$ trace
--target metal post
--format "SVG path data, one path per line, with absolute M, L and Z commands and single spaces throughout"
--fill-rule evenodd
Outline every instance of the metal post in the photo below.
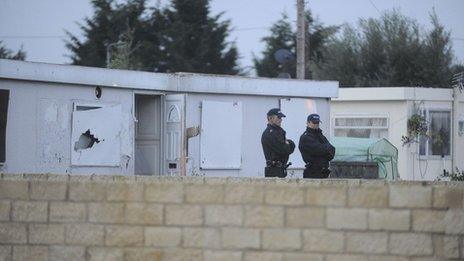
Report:
M 119 45 L 126 44 L 120 40 L 118 42 L 107 44 L 106 49 L 106 68 L 110 68 L 109 67 L 111 60 L 111 47 Z
M 305 79 L 305 23 L 305 15 L 304 8 L 305 10 L 304 4 L 305 6 L 304 0 L 297 0 L 297 67 L 296 71 L 297 79 Z

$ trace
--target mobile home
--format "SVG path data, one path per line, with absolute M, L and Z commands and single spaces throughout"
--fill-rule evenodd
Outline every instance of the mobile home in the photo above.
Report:
M 183 73 L 168 74 L 119 70 L 5 60 L 0 60 L 0 76 L 2 132 L 0 136 L 1 144 L 1 173 L 44 173 L 182 175 L 227 176 L 263 176 L 264 159 L 260 141 L 261 134 L 266 126 L 266 112 L 271 108 L 280 107 L 287 116 L 283 124 L 289 138 L 296 141 L 305 128 L 306 115 L 316 112 L 320 114 L 323 122 L 330 122 L 330 99 L 338 96 L 338 82 L 240 77 Z M 297 150 L 292 156 L 295 177 L 300 175 L 303 163 Z M 328 134 L 329 123 L 322 127 Z

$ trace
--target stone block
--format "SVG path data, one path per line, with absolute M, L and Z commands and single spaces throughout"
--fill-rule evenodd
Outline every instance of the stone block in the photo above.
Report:
M 232 185 L 226 185 L 225 190 L 225 203 L 236 204 L 258 204 L 263 203 L 264 193 L 264 187 L 257 185 L 250 185 L 234 184 Z
M 463 208 L 463 191 L 464 189 L 461 187 L 438 186 L 436 186 L 434 187 L 433 188 L 433 207 L 436 208 Z
M 12 260 L 12 246 L 2 245 L 0 245 L 0 261 L 8 261 Z
M 90 222 L 103 223 L 124 223 L 124 203 L 88 203 L 89 219 Z
M 144 197 L 144 184 L 141 182 L 114 182 L 116 183 L 111 183 L 107 189 L 107 192 L 106 196 L 108 201 L 132 202 L 137 201 L 143 201 Z
M 0 221 L 9 221 L 10 217 L 11 203 L 9 200 L 0 200 Z
M 432 240 L 432 236 L 429 234 L 400 233 L 392 233 L 390 236 L 389 246 L 390 248 L 390 253 L 394 254 L 412 256 L 425 256 L 433 254 Z
M 101 201 L 105 200 L 106 194 L 107 183 L 102 181 L 70 181 L 69 184 L 69 201 Z
M 159 204 L 145 203 L 127 203 L 125 211 L 125 221 L 130 224 L 156 225 L 163 224 L 163 205 Z
M 47 221 L 47 208 L 48 202 L 30 201 L 15 201 L 12 205 L 12 221 L 35 222 L 43 222 Z
M 343 232 L 323 230 L 321 229 L 316 229 L 312 230 L 303 230 L 303 247 L 304 251 L 317 252 L 334 253 L 343 252 L 344 246 L 345 237 Z
M 258 229 L 236 228 L 222 228 L 222 240 L 223 248 L 228 249 L 258 249 L 260 246 L 260 232 Z
M 86 207 L 84 203 L 62 202 L 50 202 L 50 216 L 49 218 L 51 222 L 59 222 L 80 221 L 85 221 L 86 217 Z
M 311 186 L 307 188 L 306 204 L 310 205 L 327 207 L 328 206 L 346 206 L 347 202 L 347 188 L 344 186 L 321 186 L 317 187 L 315 186 Z
M 170 250 L 165 250 L 163 254 L 163 260 L 176 261 L 182 261 L 186 260 L 191 261 L 202 261 L 203 259 L 203 251 L 199 249 L 168 249 Z
M 389 197 L 389 201 L 390 207 L 395 207 L 418 208 L 428 208 L 432 206 L 432 187 L 427 186 L 411 185 L 390 185 Z
M 29 224 L 29 243 L 34 244 L 48 245 L 59 244 L 63 244 L 65 236 L 64 231 L 64 225 L 58 224 Z
M 446 234 L 451 234 L 464 235 L 464 209 L 451 209 L 446 212 L 444 221 L 445 223 L 445 230 Z
M 265 193 L 265 203 L 269 205 L 286 205 L 290 206 L 303 205 L 304 203 L 304 189 L 293 186 L 267 186 Z
M 311 228 L 324 227 L 325 223 L 325 211 L 323 208 L 313 207 L 308 207 L 304 208 L 287 208 L 286 213 L 286 226 L 290 227 L 307 228 Z
M 324 261 L 324 256 L 320 254 L 302 253 L 285 253 L 284 252 L 282 261 Z
M 259 252 L 252 251 L 244 253 L 244 261 L 252 261 L 256 260 L 265 261 L 282 261 L 283 255 L 282 253 L 272 252 Z
M 326 261 L 368 261 L 368 257 L 363 255 L 345 254 L 339 254 L 335 255 L 327 255 L 326 257 Z
M 346 235 L 346 247 L 347 251 L 351 253 L 374 254 L 384 254 L 388 252 L 388 234 L 383 232 L 371 232 L 367 233 L 357 232 L 348 232 Z
M 205 251 L 204 252 L 204 261 L 214 261 L 218 260 L 225 261 L 241 261 L 242 259 L 242 253 L 238 251 L 219 251 L 207 250 Z
M 183 189 L 183 184 L 159 183 L 147 183 L 145 186 L 145 194 L 144 196 L 146 201 L 152 202 L 169 203 L 182 203 L 184 194 Z
M 409 257 L 390 255 L 369 255 L 368 257 L 368 261 L 409 261 Z
M 186 202 L 191 203 L 201 203 L 216 204 L 223 203 L 224 197 L 224 189 L 223 185 L 189 185 L 184 187 L 185 193 L 185 198 Z
M 163 259 L 163 250 L 154 248 L 150 248 L 144 247 L 146 248 L 131 247 L 133 248 L 125 248 L 124 251 L 124 261 L 162 261 Z
M 245 206 L 245 226 L 250 227 L 282 227 L 284 223 L 284 208 L 279 206 Z
M 91 261 L 129 261 L 124 259 L 124 253 L 122 249 L 118 248 L 108 248 L 96 247 L 92 247 L 87 250 L 88 256 L 88 260 Z
M 169 225 L 203 225 L 203 215 L 201 206 L 191 205 L 166 205 L 165 208 L 166 216 L 165 223 Z
M 459 245 L 460 241 L 458 236 L 444 236 L 444 257 L 451 259 L 454 258 L 459 258 L 460 256 Z
M 28 198 L 28 181 L 26 180 L 9 180 L 1 179 L 0 182 L 0 199 L 6 199 L 27 200 Z
M 410 210 L 381 209 L 380 209 L 369 209 L 368 216 L 369 229 L 376 230 L 401 231 L 408 231 L 410 227 L 410 217 L 411 215 Z
M 445 219 L 446 211 L 436 210 L 412 210 L 412 227 L 414 231 L 425 232 L 445 232 Z
M 100 245 L 104 245 L 104 225 L 84 224 L 70 224 L 66 226 L 65 240 L 67 244 L 76 245 L 96 246 Z
M 207 228 L 201 227 L 203 228 L 183 228 L 183 246 L 189 248 L 201 248 L 218 249 L 222 246 L 220 242 L 221 238 L 219 229 L 213 228 Z
M 205 221 L 206 225 L 215 226 L 228 226 L 226 225 L 238 226 L 242 225 L 243 215 L 243 206 L 215 205 L 210 205 L 205 207 Z
M 145 246 L 164 247 L 168 247 L 179 246 L 181 242 L 181 229 L 174 227 L 145 227 Z
M 300 229 L 264 229 L 262 233 L 262 245 L 263 249 L 267 250 L 276 251 L 293 251 L 301 249 L 302 245 L 302 237 Z
M 84 261 L 86 260 L 85 255 L 86 252 L 85 247 L 75 246 L 50 246 L 49 251 L 49 261 L 64 261 L 62 260 L 71 261 Z
M 30 198 L 37 200 L 65 200 L 66 196 L 67 183 L 63 181 L 31 181 L 31 193 Z
M 361 209 L 355 208 L 351 209 L 345 208 L 328 208 L 326 213 L 327 215 L 326 223 L 328 228 L 335 229 L 367 229 L 367 223 L 368 209 Z
M 27 242 L 27 239 L 26 224 L 16 223 L 0 223 L 0 245 L 5 244 L 23 244 Z
M 385 185 L 380 186 L 376 185 L 370 185 L 368 186 L 364 186 L 352 187 L 348 188 L 348 206 L 356 207 L 373 208 L 383 208 L 388 207 L 388 187 Z
M 13 246 L 13 261 L 48 261 L 49 259 L 48 247 L 46 246 Z
M 121 247 L 130 246 L 139 246 L 143 245 L 144 241 L 144 227 L 122 226 L 106 226 L 105 229 L 106 234 L 105 237 L 105 246 L 117 246 Z

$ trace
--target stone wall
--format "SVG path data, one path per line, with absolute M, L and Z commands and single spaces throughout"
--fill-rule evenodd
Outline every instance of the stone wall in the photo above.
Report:
M 440 260 L 464 258 L 464 183 L 442 182 L 395 182 L 348 180 L 293 180 L 184 177 L 167 178 L 108 176 L 28 175 L 4 175 L 0 176 L 0 260 L 293 260 L 362 260 Z

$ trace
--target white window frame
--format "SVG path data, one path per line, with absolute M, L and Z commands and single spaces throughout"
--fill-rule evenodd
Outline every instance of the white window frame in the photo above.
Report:
M 435 112 L 449 112 L 450 116 L 450 153 L 449 155 L 444 155 L 444 159 L 449 160 L 451 159 L 453 151 L 452 152 L 453 137 L 452 133 L 453 123 L 453 118 L 452 111 L 450 108 L 438 107 L 427 107 L 420 110 L 421 115 L 424 115 L 423 113 L 425 113 L 425 118 L 427 123 L 427 132 L 431 131 L 430 130 L 431 119 L 430 118 L 430 111 Z M 426 154 L 421 156 L 420 151 L 420 142 L 419 142 L 418 146 L 418 151 L 419 159 L 429 159 L 438 160 L 442 158 L 441 155 L 430 155 L 429 152 L 429 143 L 430 139 L 427 139 L 426 142 L 425 146 L 425 150 Z
M 335 130 L 338 129 L 379 129 L 386 130 L 387 132 L 387 137 L 389 137 L 390 133 L 390 119 L 389 115 L 385 114 L 335 114 L 331 120 L 332 127 L 331 130 L 331 136 L 335 138 Z M 340 119 L 341 118 L 385 118 L 386 120 L 386 126 L 336 126 L 336 119 Z

